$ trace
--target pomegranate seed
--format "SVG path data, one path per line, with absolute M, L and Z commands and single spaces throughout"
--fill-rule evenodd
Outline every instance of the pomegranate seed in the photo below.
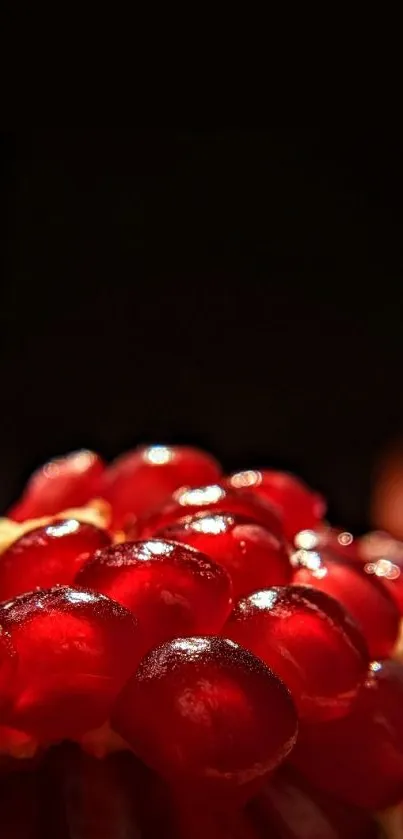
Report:
M 176 783 L 210 789 L 231 791 L 246 785 L 253 786 L 287 756 L 295 742 L 297 731 L 297 718 L 291 698 L 283 683 L 254 655 L 228 640 L 212 636 L 175 639 L 160 646 L 144 657 L 137 671 L 125 687 L 116 704 L 112 717 L 112 725 L 145 763 Z
M 171 500 L 153 514 L 137 522 L 129 532 L 129 536 L 133 538 L 138 535 L 143 538 L 151 536 L 160 530 L 186 516 L 193 515 L 200 512 L 219 513 L 223 512 L 232 515 L 239 515 L 247 520 L 258 524 L 266 528 L 277 537 L 282 538 L 282 526 L 278 512 L 272 506 L 258 498 L 221 485 L 217 484 L 190 489 L 184 487 L 175 492 Z
M 286 586 L 256 592 L 239 600 L 223 631 L 226 636 L 243 645 L 257 655 L 278 674 L 290 690 L 301 719 L 318 721 L 330 719 L 345 715 L 349 710 L 366 675 L 368 664 L 368 655 L 362 635 L 342 607 L 332 598 L 314 589 L 301 586 Z
M 98 593 L 61 586 L 23 595 L 0 605 L 0 623 L 10 636 L 19 658 L 19 667 L 13 691 L 13 701 L 4 718 L 4 723 L 21 730 L 45 742 L 77 736 L 100 725 L 107 719 L 113 701 L 139 660 L 139 633 L 134 616 L 118 604 Z
M 183 446 L 169 446 L 155 445 L 140 448 L 122 455 L 110 465 L 104 474 L 100 494 L 112 505 L 115 527 L 121 527 L 129 515 L 142 516 L 166 501 L 175 490 L 184 485 L 193 486 L 218 480 L 221 474 L 220 466 L 211 456 L 195 448 Z
M 338 600 L 356 621 L 365 637 L 371 658 L 387 657 L 395 646 L 399 631 L 400 617 L 399 612 L 392 598 L 378 579 L 367 574 L 359 563 L 346 562 L 327 553 L 301 549 L 292 555 L 291 561 L 296 569 L 292 582 L 303 585 L 310 585 L 328 594 Z
M 70 584 L 83 563 L 97 550 L 110 544 L 111 540 L 107 532 L 91 524 L 82 523 L 75 519 L 53 521 L 52 523 L 27 532 L 12 544 L 2 555 L 0 561 L 0 600 L 10 599 L 19 594 L 33 590 L 38 587 L 50 587 L 57 584 Z
M 263 828 L 262 836 L 267 837 L 274 835 L 278 839 L 378 839 L 378 827 L 370 814 L 360 808 L 340 802 L 310 786 L 304 779 L 288 767 L 279 770 L 265 785 L 263 790 L 252 805 L 253 810 Z
M 52 460 L 44 465 L 33 474 L 28 483 L 21 498 L 11 510 L 9 514 L 12 519 L 19 522 L 27 519 L 56 514 L 69 508 L 82 506 L 97 494 L 99 480 L 104 468 L 103 462 L 98 455 L 90 451 L 82 450 Z
M 231 610 L 231 579 L 226 571 L 203 554 L 190 547 L 172 542 L 155 539 L 154 540 L 120 543 L 96 553 L 93 559 L 80 571 L 75 584 L 102 592 L 134 612 L 139 621 L 145 651 L 167 639 L 183 634 L 214 633 L 220 631 Z
M 194 516 L 185 517 L 157 532 L 157 536 L 190 545 L 206 554 L 216 562 L 226 568 L 232 579 L 234 599 L 258 589 L 287 583 L 291 577 L 291 568 L 285 545 L 278 538 L 261 526 L 248 522 L 243 517 L 226 514 L 199 513 Z
M 291 540 L 298 531 L 309 528 L 314 528 L 322 519 L 326 511 L 326 504 L 323 497 L 309 488 L 305 483 L 293 475 L 283 472 L 268 470 L 257 471 L 248 470 L 234 474 L 228 479 L 229 485 L 242 491 L 246 490 L 274 504 L 282 513 L 284 529 L 287 538 Z
M 304 726 L 291 760 L 307 778 L 320 789 L 324 789 L 352 804 L 374 810 L 386 808 L 399 802 L 403 796 L 403 667 L 394 661 L 372 663 L 369 675 L 350 714 L 345 718 L 315 726 Z

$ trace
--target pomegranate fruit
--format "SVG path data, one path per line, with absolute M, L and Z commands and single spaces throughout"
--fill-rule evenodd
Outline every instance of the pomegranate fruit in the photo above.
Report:
M 274 672 L 278 673 L 291 692 L 301 719 L 318 721 L 344 716 L 349 710 L 367 673 L 368 654 L 363 637 L 343 608 L 333 599 L 315 589 L 301 586 L 288 586 L 259 591 L 239 600 L 223 631 L 226 635 L 253 652 L 266 662 Z
M 16 521 L 52 515 L 69 508 L 82 506 L 89 500 L 98 494 L 99 481 L 104 469 L 104 464 L 100 457 L 93 452 L 86 450 L 82 450 L 52 460 L 44 465 L 33 474 L 28 483 L 21 498 L 10 511 L 10 517 Z
M 122 691 L 112 714 L 112 725 L 145 763 L 175 783 L 215 789 L 231 790 L 256 783 L 285 759 L 295 743 L 297 731 L 297 718 L 294 706 L 286 687 L 259 659 L 233 642 L 219 637 L 192 637 L 172 640 L 161 645 L 144 657 L 138 669 Z
M 132 611 L 138 619 L 145 651 L 167 639 L 186 634 L 216 633 L 220 631 L 231 609 L 231 580 L 225 569 L 200 552 L 188 546 L 160 539 L 118 544 L 96 553 L 91 561 L 83 567 L 76 579 L 76 584 L 105 594 Z
M 81 523 L 75 519 L 59 520 L 29 531 L 16 540 L 0 557 L 0 600 L 5 600 L 39 587 L 51 587 L 58 584 L 70 584 L 85 561 L 98 549 L 106 547 L 112 542 L 107 532 L 91 524 Z
M 358 538 L 323 521 L 325 500 L 294 476 L 270 470 L 238 472 L 225 479 L 214 457 L 189 446 L 144 446 L 121 456 L 107 468 L 97 454 L 82 451 L 53 460 L 33 475 L 9 518 L 0 519 L 0 835 L 9 838 L 137 836 L 151 839 L 379 839 L 378 822 L 387 839 L 400 839 L 403 821 L 403 680 L 401 618 L 403 611 L 402 544 L 382 533 Z

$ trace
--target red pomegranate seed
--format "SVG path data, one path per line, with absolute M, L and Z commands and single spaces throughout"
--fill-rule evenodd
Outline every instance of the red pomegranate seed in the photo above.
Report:
M 372 810 L 383 809 L 398 803 L 403 796 L 403 667 L 395 661 L 373 662 L 370 671 L 370 675 L 349 715 L 342 719 L 320 725 L 303 727 L 291 760 L 312 784 L 350 803 Z
M 10 599 L 19 594 L 33 590 L 38 587 L 51 587 L 57 584 L 70 584 L 85 561 L 98 549 L 108 546 L 111 540 L 107 532 L 91 524 L 82 523 L 75 519 L 58 520 L 50 524 L 27 532 L 12 544 L 0 557 L 0 600 Z
M 44 465 L 33 474 L 28 483 L 21 498 L 8 514 L 16 521 L 50 515 L 55 515 L 59 512 L 70 508 L 82 506 L 98 494 L 98 483 L 104 469 L 103 462 L 98 455 L 90 451 L 82 450 L 52 460 Z
M 13 692 L 13 703 L 4 716 L 4 724 L 26 732 L 44 742 L 77 736 L 100 725 L 108 718 L 112 702 L 139 661 L 139 633 L 134 616 L 118 604 L 98 593 L 61 586 L 23 595 L 0 605 L 0 624 L 9 634 L 18 655 L 19 664 Z
M 278 839 L 378 839 L 379 829 L 374 819 L 366 811 L 336 800 L 327 794 L 311 787 L 305 779 L 287 767 L 279 770 L 265 785 L 261 793 L 253 803 L 252 808 L 262 827 L 262 837 L 274 836 Z
M 314 589 L 301 586 L 288 586 L 259 591 L 239 600 L 224 629 L 224 634 L 255 653 L 280 676 L 290 690 L 301 719 L 315 721 L 330 719 L 345 715 L 349 710 L 366 675 L 368 664 L 368 655 L 362 635 L 342 607 L 332 598 Z
M 338 600 L 356 621 L 365 637 L 371 658 L 386 658 L 393 650 L 399 633 L 400 617 L 399 612 L 392 598 L 378 579 L 367 575 L 359 563 L 347 562 L 323 552 L 310 551 L 301 549 L 292 555 L 291 561 L 295 568 L 293 583 L 313 586 Z
M 172 499 L 153 514 L 140 520 L 134 524 L 128 535 L 132 538 L 139 536 L 143 538 L 151 536 L 160 530 L 186 516 L 193 515 L 200 512 L 217 513 L 223 512 L 232 515 L 239 515 L 247 520 L 258 524 L 266 528 L 277 537 L 282 538 L 282 526 L 279 514 L 272 506 L 258 498 L 218 484 L 189 489 L 185 487 L 174 493 Z
M 137 671 L 127 684 L 119 698 L 112 714 L 112 725 L 144 762 L 172 781 L 199 790 L 204 788 L 229 792 L 248 786 L 253 786 L 286 757 L 294 744 L 297 732 L 297 719 L 293 703 L 285 686 L 259 659 L 233 642 L 222 638 L 209 636 L 175 639 L 160 646 L 144 657 Z
M 249 522 L 239 516 L 224 514 L 199 513 L 194 516 L 186 517 L 158 531 L 157 536 L 190 545 L 206 554 L 216 562 L 226 568 L 232 579 L 234 599 L 258 589 L 287 583 L 291 577 L 291 568 L 287 551 L 283 542 L 263 527 Z
M 233 474 L 229 479 L 229 485 L 242 491 L 246 490 L 274 504 L 282 513 L 284 529 L 287 538 L 291 540 L 298 531 L 309 528 L 315 528 L 322 519 L 326 511 L 326 504 L 323 497 L 309 488 L 303 481 L 293 475 L 283 472 L 268 470 L 257 471 L 248 470 Z
M 129 515 L 142 516 L 166 501 L 175 490 L 182 486 L 196 486 L 218 480 L 221 474 L 221 468 L 212 456 L 195 448 L 184 446 L 172 446 L 154 445 L 140 448 L 122 455 L 109 466 L 103 477 L 100 495 L 112 505 L 115 527 L 121 527 Z
M 155 539 L 153 540 L 121 543 L 98 552 L 77 576 L 75 584 L 102 592 L 134 612 L 139 622 L 145 651 L 161 642 L 179 635 L 215 633 L 220 631 L 231 610 L 231 579 L 226 571 L 203 554 L 190 547 L 176 543 Z

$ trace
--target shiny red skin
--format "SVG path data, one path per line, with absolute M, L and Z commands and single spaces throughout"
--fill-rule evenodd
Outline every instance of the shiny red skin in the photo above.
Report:
M 196 448 L 185 446 L 143 446 L 119 456 L 108 468 L 103 477 L 99 494 L 111 504 L 113 512 L 113 525 L 118 528 L 123 526 L 128 516 L 143 516 L 166 501 L 174 491 L 183 486 L 194 486 L 219 480 L 221 475 L 220 465 L 212 456 Z
M 313 491 L 301 480 L 292 474 L 271 470 L 250 470 L 232 474 L 228 480 L 229 485 L 238 489 L 253 493 L 259 497 L 275 505 L 282 513 L 284 530 L 287 538 L 291 540 L 298 531 L 309 528 L 315 528 L 324 517 L 326 510 L 326 502 L 320 494 Z
M 319 721 L 337 718 L 348 713 L 366 676 L 368 664 L 368 654 L 364 640 L 360 632 L 342 607 L 332 598 L 315 589 L 301 586 L 285 586 L 256 592 L 238 601 L 223 631 L 225 635 L 252 651 L 280 676 L 291 692 L 301 720 Z
M 292 756 L 292 762 L 309 781 L 320 789 L 326 790 L 342 800 L 369 810 L 380 810 L 398 803 L 403 797 L 403 666 L 394 661 L 374 662 L 368 679 L 363 687 L 351 713 L 343 719 L 315 726 L 307 726 L 301 729 L 299 740 Z
M 97 495 L 100 478 L 105 468 L 102 460 L 96 453 L 86 450 L 80 450 L 52 460 L 45 464 L 33 473 L 26 486 L 22 496 L 7 514 L 14 520 L 20 522 L 27 519 L 56 514 L 68 509 L 82 506 Z
M 111 539 L 106 531 L 91 524 L 82 523 L 75 519 L 63 519 L 27 532 L 12 544 L 0 557 L 0 600 L 6 600 L 39 587 L 45 588 L 60 584 L 70 584 L 81 567 L 95 551 L 110 545 Z
M 384 658 L 392 653 L 398 637 L 400 625 L 400 616 L 396 604 L 383 585 L 378 579 L 367 574 L 359 563 L 346 562 L 327 553 L 301 550 L 293 554 L 291 561 L 295 568 L 293 582 L 302 585 L 311 585 L 338 600 L 360 627 L 367 643 L 371 659 Z
M 309 785 L 304 778 L 289 767 L 282 768 L 266 782 L 262 791 L 250 807 L 262 830 L 262 839 L 273 836 L 277 839 L 379 839 L 379 829 L 371 814 L 361 809 L 337 800 Z
M 124 688 L 115 706 L 112 716 L 112 726 L 121 735 L 144 762 L 174 783 L 202 790 L 220 791 L 223 795 L 255 786 L 287 756 L 294 745 L 297 733 L 297 718 L 294 706 L 286 687 L 258 658 L 229 640 L 211 636 L 176 639 L 160 646 L 144 657 L 137 671 Z
M 230 578 L 226 570 L 201 553 L 188 546 L 159 539 L 117 544 L 97 553 L 76 577 L 76 585 L 102 592 L 132 611 L 138 619 L 145 651 L 174 636 L 215 633 L 220 631 L 232 609 L 232 588 Z
M 192 517 L 186 517 L 158 531 L 157 536 L 190 545 L 204 553 L 227 570 L 232 579 L 234 599 L 261 588 L 286 584 L 291 578 L 292 571 L 285 543 L 262 526 L 249 522 L 240 516 L 225 514 L 199 513 Z
M 0 605 L 0 624 L 9 634 L 18 655 L 18 670 L 13 688 L 13 700 L 2 721 L 5 725 L 24 731 L 43 742 L 48 742 L 76 736 L 101 725 L 108 717 L 113 702 L 125 682 L 137 666 L 140 655 L 138 626 L 134 616 L 118 604 L 98 593 L 62 586 L 23 595 Z
M 140 537 L 144 538 L 152 536 L 158 531 L 187 516 L 203 512 L 210 513 L 226 513 L 232 515 L 239 515 L 249 521 L 261 525 L 279 538 L 283 538 L 283 532 L 280 515 L 274 507 L 254 496 L 219 484 L 215 484 L 191 489 L 183 488 L 174 493 L 172 499 L 154 513 L 134 523 L 127 533 L 130 538 Z

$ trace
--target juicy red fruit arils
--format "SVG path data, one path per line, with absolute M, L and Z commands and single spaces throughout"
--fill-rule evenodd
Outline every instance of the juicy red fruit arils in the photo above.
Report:
M 104 463 L 98 455 L 88 450 L 81 450 L 50 461 L 44 465 L 34 473 L 28 482 L 21 498 L 14 506 L 9 513 L 10 517 L 17 521 L 51 515 L 70 508 L 85 505 L 89 500 L 98 495 L 99 480 L 104 470 Z
M 114 526 L 121 527 L 129 515 L 144 515 L 165 501 L 177 489 L 182 486 L 196 486 L 218 480 L 221 474 L 221 468 L 212 456 L 195 448 L 184 446 L 170 446 L 155 445 L 141 447 L 119 457 L 109 466 L 104 474 L 100 488 L 100 495 L 112 505 Z
M 102 592 L 131 610 L 138 618 L 145 650 L 177 635 L 216 633 L 220 631 L 230 611 L 232 604 L 231 580 L 225 569 L 215 563 L 202 553 L 188 546 L 160 539 L 122 543 L 98 552 L 76 577 L 76 584 Z
M 4 724 L 26 732 L 44 742 L 77 736 L 102 724 L 108 717 L 112 704 L 125 682 L 137 666 L 141 653 L 137 622 L 132 614 L 115 602 L 98 593 L 61 586 L 23 595 L 0 605 L 0 625 L 9 636 L 18 656 L 18 670 L 13 685 L 13 701 L 3 720 Z
M 46 588 L 58 584 L 70 584 L 85 561 L 97 550 L 110 545 L 111 539 L 106 531 L 91 524 L 79 522 L 75 519 L 63 519 L 29 531 L 14 542 L 0 557 L 0 600 L 5 600 L 39 587 Z
M 395 661 L 373 662 L 368 677 L 350 714 L 343 719 L 316 726 L 307 726 L 302 729 L 297 746 L 292 756 L 292 761 L 307 778 L 320 789 L 326 790 L 342 800 L 373 810 L 383 809 L 398 803 L 403 796 L 403 667 Z
M 138 521 L 129 532 L 130 537 L 140 536 L 144 538 L 153 535 L 159 530 L 186 516 L 193 515 L 200 512 L 218 513 L 222 512 L 234 515 L 239 515 L 266 528 L 272 533 L 281 538 L 283 534 L 280 514 L 273 506 L 252 495 L 218 484 L 213 484 L 190 489 L 185 487 L 174 493 L 172 499 L 153 514 Z
M 287 583 L 291 577 L 291 568 L 284 542 L 261 526 L 250 522 L 239 516 L 224 514 L 199 513 L 192 517 L 187 517 L 167 526 L 156 534 L 160 537 L 191 545 L 201 551 L 226 568 L 232 579 L 234 599 L 257 589 Z
M 368 654 L 363 637 L 339 603 L 321 592 L 311 588 L 300 586 L 286 586 L 256 592 L 238 601 L 224 629 L 226 635 L 251 650 L 268 664 L 283 680 L 290 690 L 297 707 L 301 719 L 315 721 L 331 719 L 345 715 L 349 710 L 365 678 L 368 665 Z
M 180 638 L 166 643 L 147 654 L 119 697 L 112 716 L 112 724 L 143 761 L 173 782 L 229 791 L 256 783 L 285 758 L 294 744 L 297 732 L 297 719 L 294 706 L 286 687 L 259 659 L 233 642 L 219 637 Z
M 292 555 L 291 560 L 295 570 L 292 582 L 303 585 L 310 585 L 337 599 L 352 616 L 362 631 L 369 649 L 370 657 L 374 659 L 386 657 L 392 653 L 398 637 L 400 624 L 399 610 L 383 584 L 376 578 L 368 575 L 359 563 L 344 561 L 325 552 L 299 550 Z

